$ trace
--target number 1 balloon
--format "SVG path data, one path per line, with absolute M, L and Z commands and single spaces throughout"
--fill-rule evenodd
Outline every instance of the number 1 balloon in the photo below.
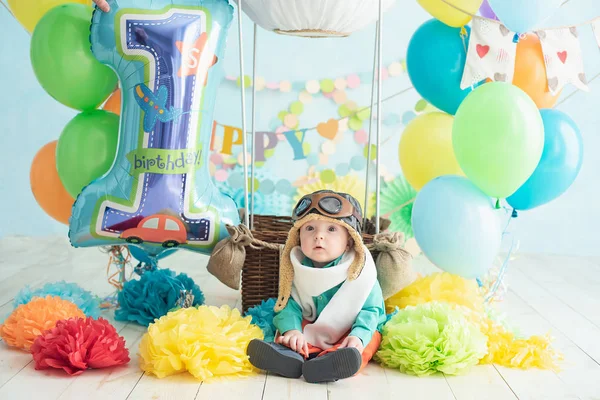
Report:
M 150 2 L 121 0 L 109 2 L 111 9 L 107 14 L 96 9 L 92 18 L 91 37 L 92 51 L 96 58 L 116 71 L 120 81 L 123 103 L 116 157 L 107 173 L 84 188 L 76 199 L 71 220 L 69 237 L 74 247 L 126 244 L 136 245 L 152 257 L 159 257 L 171 249 L 180 247 L 209 255 L 215 244 L 227 235 L 225 224 L 239 224 L 239 217 L 234 201 L 218 191 L 210 179 L 207 160 L 212 128 L 216 91 L 222 74 L 221 63 L 228 29 L 233 16 L 233 8 L 227 0 L 157 0 Z

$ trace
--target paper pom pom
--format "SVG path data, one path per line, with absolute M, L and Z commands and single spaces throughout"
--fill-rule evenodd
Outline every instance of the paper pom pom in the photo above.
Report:
M 254 367 L 249 363 L 246 351 L 249 342 L 253 339 L 263 339 L 263 333 L 259 327 L 251 324 L 251 317 L 241 317 L 239 310 L 227 307 L 201 306 L 197 308 L 183 308 L 169 313 L 149 326 L 148 331 L 143 337 L 140 344 L 140 365 L 142 370 L 161 378 L 187 370 L 196 378 L 206 381 L 212 378 L 229 376 L 234 377 L 247 376 L 255 371 Z
M 57 321 L 68 319 L 72 317 L 85 317 L 83 313 L 76 305 L 71 302 L 57 297 L 47 296 L 43 298 L 37 297 L 32 299 L 29 303 L 20 305 L 9 315 L 4 324 L 0 326 L 0 335 L 5 342 L 9 345 L 23 349 L 29 350 L 35 339 L 38 336 L 44 331 L 54 327 Z
M 386 300 L 386 308 L 389 312 L 397 307 L 401 308 L 423 304 L 434 301 L 444 302 L 461 314 L 488 338 L 488 352 L 479 363 L 493 363 L 504 366 L 524 369 L 533 367 L 556 370 L 558 361 L 563 357 L 551 347 L 551 341 L 548 335 L 525 338 L 518 337 L 495 318 L 489 318 L 496 313 L 494 309 L 485 305 L 483 292 L 476 282 L 459 276 L 444 272 L 434 274 L 421 278 Z
M 38 336 L 31 347 L 31 351 L 35 362 L 35 369 L 40 370 L 52 368 L 62 369 L 72 376 L 79 375 L 89 368 L 104 368 L 129 363 L 129 353 L 125 345 L 124 338 L 119 336 L 116 330 L 107 320 L 101 318 L 97 319 L 89 318 L 74 318 L 57 322 L 55 327 Z
M 265 341 L 272 342 L 274 339 L 276 328 L 273 323 L 273 319 L 275 315 L 274 309 L 275 303 L 275 298 L 269 298 L 271 299 L 261 301 L 262 304 L 249 308 L 244 315 L 252 317 L 252 324 L 257 325 L 263 332 Z
M 393 311 L 395 307 L 403 308 L 407 306 L 414 306 L 432 301 L 439 301 L 464 306 L 475 311 L 483 311 L 484 300 L 480 290 L 477 284 L 474 280 L 468 280 L 456 275 L 445 272 L 441 273 L 435 273 L 418 279 L 385 301 L 387 313 Z
M 70 301 L 76 305 L 83 311 L 85 315 L 95 318 L 99 317 L 100 313 L 100 299 L 90 292 L 85 290 L 75 283 L 68 283 L 63 280 L 58 282 L 45 284 L 42 288 L 33 290 L 27 286 L 22 289 L 16 296 L 14 302 L 14 308 L 22 304 L 26 304 L 31 301 L 33 297 L 44 297 L 48 295 L 55 296 Z
M 156 319 L 166 315 L 168 311 L 176 307 L 178 301 L 181 297 L 181 290 L 194 295 L 193 306 L 204 304 L 204 296 L 201 290 L 190 277 L 183 273 L 178 274 L 168 269 L 160 269 L 152 271 L 145 272 L 139 280 L 128 281 L 118 295 L 119 308 L 115 311 L 115 319 L 121 321 L 134 321 L 143 326 L 147 326 Z
M 487 338 L 470 322 L 459 312 L 452 309 L 449 304 L 435 302 L 402 309 L 383 326 L 383 338 L 379 351 L 375 354 L 375 359 L 388 367 L 399 369 L 403 372 L 419 376 L 425 376 L 440 372 L 454 375 L 464 373 L 468 368 L 477 364 L 487 351 Z

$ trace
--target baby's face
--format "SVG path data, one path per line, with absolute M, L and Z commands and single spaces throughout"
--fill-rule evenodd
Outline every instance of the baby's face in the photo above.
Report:
M 344 227 L 337 224 L 326 221 L 318 220 L 314 220 L 304 224 L 300 230 L 300 236 L 301 248 L 304 255 L 311 259 L 317 267 L 321 267 L 342 255 L 349 247 L 350 237 L 348 231 Z

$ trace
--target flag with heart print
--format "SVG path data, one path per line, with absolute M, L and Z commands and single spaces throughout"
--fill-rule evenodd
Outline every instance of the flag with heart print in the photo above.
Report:
M 584 69 L 581 49 L 578 36 L 578 32 L 576 27 L 563 28 L 535 31 L 540 39 L 546 67 L 546 72 L 548 83 L 548 88 L 552 95 L 556 95 L 566 84 L 570 83 L 579 89 L 589 91 L 585 74 Z
M 501 81 L 511 83 L 513 78 L 516 50 L 516 44 L 513 40 L 515 34 L 502 24 L 493 20 L 473 16 L 471 33 L 468 47 L 466 64 L 463 73 L 460 88 L 464 89 L 476 84 L 484 79 L 489 78 L 495 81 Z
M 594 19 L 591 24 L 598 46 L 600 47 L 600 17 L 598 17 Z

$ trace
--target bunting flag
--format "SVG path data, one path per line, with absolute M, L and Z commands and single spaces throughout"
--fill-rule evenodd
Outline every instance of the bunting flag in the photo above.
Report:
M 579 89 L 589 91 L 585 74 L 581 49 L 578 36 L 578 32 L 576 27 L 562 28 L 536 31 L 541 43 L 546 69 L 549 91 L 555 96 L 566 84 L 570 83 Z
M 467 55 L 466 65 L 464 69 L 460 88 L 465 89 L 482 81 L 487 78 L 489 78 L 495 81 L 512 82 L 513 77 L 516 52 L 516 44 L 513 40 L 515 34 L 499 22 L 478 17 L 473 17 L 471 33 Z
M 594 19 L 591 24 L 598 46 L 600 47 L 600 17 L 595 19 Z

